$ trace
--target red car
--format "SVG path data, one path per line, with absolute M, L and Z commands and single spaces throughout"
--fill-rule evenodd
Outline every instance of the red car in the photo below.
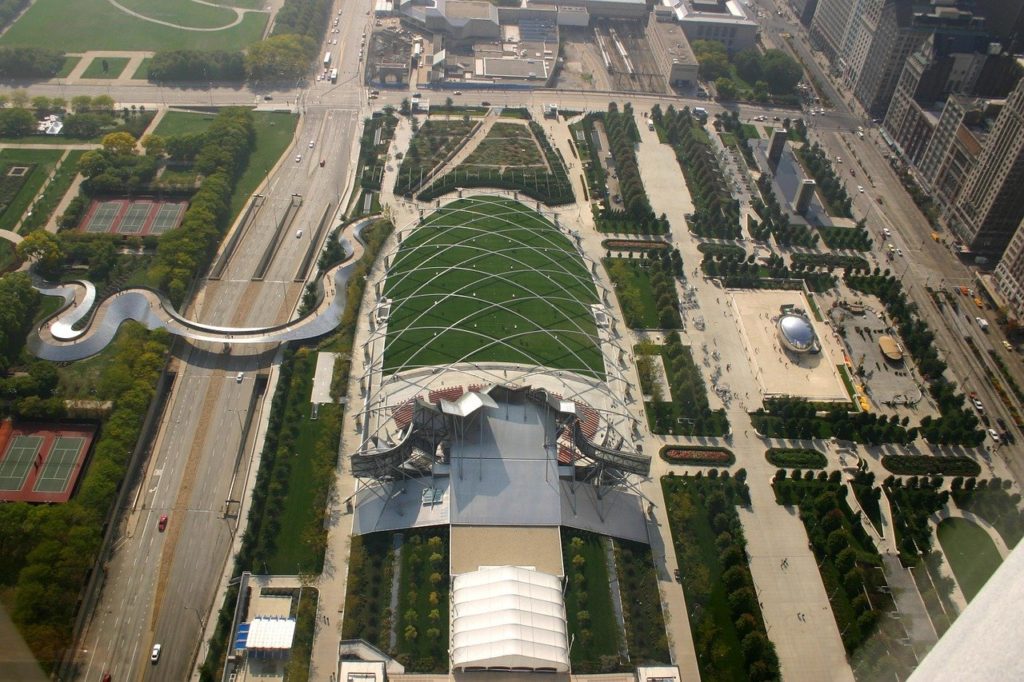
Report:
M 164 532 L 166 528 L 168 521 L 168 515 L 164 514 L 160 516 L 158 524 L 158 528 L 160 532 Z

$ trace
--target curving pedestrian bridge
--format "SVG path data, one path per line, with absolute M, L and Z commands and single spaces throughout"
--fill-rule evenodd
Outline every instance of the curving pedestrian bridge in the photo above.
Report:
M 235 344 L 272 344 L 315 338 L 331 331 L 338 326 L 346 305 L 345 292 L 350 273 L 362 255 L 363 247 L 359 239 L 361 231 L 374 220 L 375 215 L 347 227 L 355 239 L 341 238 L 347 256 L 344 262 L 324 272 L 316 282 L 319 303 L 315 309 L 301 318 L 268 327 L 226 327 L 200 323 L 183 317 L 162 293 L 147 287 L 138 287 L 119 292 L 97 304 L 94 284 L 84 280 L 60 284 L 37 283 L 35 287 L 41 294 L 63 298 L 64 303 L 59 310 L 41 323 L 29 337 L 27 344 L 31 352 L 42 359 L 61 362 L 79 360 L 100 352 L 113 340 L 122 323 L 133 320 L 150 329 L 161 328 L 172 334 L 192 341 Z

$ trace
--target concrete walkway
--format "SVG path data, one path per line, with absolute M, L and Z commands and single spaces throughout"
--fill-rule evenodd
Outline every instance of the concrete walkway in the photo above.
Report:
M 672 438 L 677 443 L 721 444 L 736 454 L 736 467 L 747 468 L 752 506 L 738 509 L 746 537 L 751 573 L 757 590 L 768 635 L 775 645 L 785 680 L 853 680 L 853 676 L 804 527 L 795 509 L 782 507 L 775 500 L 770 481 L 775 469 L 763 458 L 767 444 L 753 432 L 747 412 L 759 404 L 760 390 L 741 343 L 719 341 L 739 337 L 738 321 L 721 299 L 726 293 L 695 270 L 703 255 L 696 249 L 700 241 L 686 227 L 685 215 L 694 210 L 681 169 L 670 146 L 660 143 L 655 132 L 648 129 L 639 109 L 635 114 L 642 141 L 638 149 L 640 172 L 655 214 L 665 213 L 671 226 L 671 241 L 682 253 L 687 280 L 679 300 L 689 299 L 693 305 L 681 305 L 685 336 L 707 387 L 727 389 L 721 392 L 708 391 L 710 407 L 726 409 L 732 431 L 731 438 Z M 655 469 L 673 468 L 658 459 Z M 704 316 L 704 310 L 717 312 Z

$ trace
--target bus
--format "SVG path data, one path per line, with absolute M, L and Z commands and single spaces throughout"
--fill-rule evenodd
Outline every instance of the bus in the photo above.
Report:
M 325 53 L 324 62 L 324 67 L 326 68 L 330 67 L 332 60 L 332 56 L 330 52 Z
M 330 81 L 332 84 L 336 84 L 337 82 L 338 73 L 338 69 L 336 68 L 332 68 L 330 72 Z

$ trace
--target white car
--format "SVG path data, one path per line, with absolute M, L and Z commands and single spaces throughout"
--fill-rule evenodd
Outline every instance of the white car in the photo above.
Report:
M 151 663 L 156 664 L 159 660 L 162 648 L 161 644 L 158 643 L 153 646 L 151 653 Z
M 295 234 L 296 238 L 301 238 L 303 234 L 303 230 L 302 229 L 298 229 Z
M 308 147 L 312 149 L 315 145 L 315 141 L 314 140 L 310 140 Z
M 864 189 L 863 186 L 859 185 L 857 187 L 859 193 L 864 193 Z
M 300 154 L 298 155 L 296 155 L 295 160 L 296 163 L 298 163 L 302 161 L 302 155 Z
M 1000 437 L 997 431 L 990 427 L 987 431 L 993 442 L 997 445 L 1001 443 Z
M 971 399 L 974 406 L 976 410 L 980 412 L 984 412 L 984 406 L 979 399 L 975 397 Z

